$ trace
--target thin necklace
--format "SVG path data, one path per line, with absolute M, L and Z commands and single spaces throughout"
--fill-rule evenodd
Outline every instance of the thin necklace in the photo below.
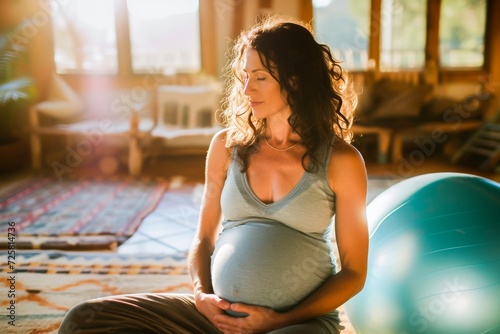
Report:
M 281 149 L 279 149 L 275 147 L 270 144 L 269 143 L 266 138 L 265 136 L 264 139 L 264 140 L 267 145 L 272 149 L 276 151 L 280 151 L 280 152 L 289 150 L 293 148 L 299 144 L 300 142 L 300 141 L 287 148 Z

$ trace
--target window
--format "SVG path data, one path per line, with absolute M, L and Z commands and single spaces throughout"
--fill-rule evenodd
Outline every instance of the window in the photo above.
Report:
M 335 57 L 343 61 L 346 67 L 351 70 L 356 69 L 363 70 L 368 68 L 368 45 L 370 13 L 370 0 L 313 0 L 314 27 L 316 36 L 319 42 L 329 45 L 333 52 Z
M 55 59 L 57 73 L 85 73 L 118 74 L 118 54 L 131 53 L 131 64 L 126 64 L 136 73 L 161 73 L 170 74 L 201 71 L 199 0 L 120 0 L 116 1 L 106 0 L 51 0 L 55 49 Z M 120 25 L 128 24 L 130 51 L 123 38 L 117 39 L 115 16 L 120 20 Z M 128 16 L 128 21 L 123 17 L 115 15 Z M 129 59 L 128 56 L 120 59 Z
M 425 61 L 426 23 L 426 0 L 382 0 L 381 23 L 381 27 L 380 70 L 406 69 L 423 68 Z
M 172 74 L 178 72 L 197 72 L 201 69 L 200 52 L 200 37 L 198 0 L 128 0 L 127 2 L 130 25 L 130 32 L 132 63 L 133 72 L 143 73 L 149 71 Z
M 85 72 L 102 73 L 117 73 L 118 66 L 113 1 L 91 0 L 81 0 L 63 1 L 51 0 L 54 38 L 56 69 L 58 73 L 81 73 Z
M 486 0 L 442 0 L 441 4 L 439 40 L 440 65 L 444 67 L 481 67 L 484 62 L 484 45 L 486 22 Z

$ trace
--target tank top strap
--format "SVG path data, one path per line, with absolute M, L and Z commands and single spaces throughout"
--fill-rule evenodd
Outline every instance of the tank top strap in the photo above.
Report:
M 332 147 L 335 140 L 335 137 L 329 142 L 322 143 L 318 153 L 318 159 L 320 163 L 317 170 L 315 174 L 325 180 L 328 180 L 328 165 L 330 160 Z
M 232 149 L 232 153 L 231 160 L 229 168 L 230 168 L 235 172 L 239 172 L 240 170 L 240 163 L 239 158 L 237 152 L 238 148 L 237 147 L 233 147 Z

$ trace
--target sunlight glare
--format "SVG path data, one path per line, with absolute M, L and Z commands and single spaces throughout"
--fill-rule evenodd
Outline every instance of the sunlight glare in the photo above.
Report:
M 411 233 L 406 233 L 393 240 L 385 245 L 383 251 L 376 257 L 375 262 L 377 267 L 384 268 L 384 270 L 392 270 L 392 278 L 399 281 L 405 278 L 407 274 L 410 270 L 415 259 L 419 246 L 418 237 Z
M 78 20 L 82 22 L 88 23 L 97 28 L 108 28 L 110 20 L 113 16 L 113 4 L 111 1 L 93 0 L 78 0 L 75 5 L 75 9 L 78 16 Z
M 130 12 L 133 12 L 137 19 L 154 19 L 163 18 L 166 16 L 173 16 L 186 13 L 198 12 L 198 0 L 185 0 L 181 1 L 175 0 L 128 0 L 127 5 Z
M 331 4 L 332 0 L 313 0 L 313 7 L 316 8 L 323 8 L 327 7 Z

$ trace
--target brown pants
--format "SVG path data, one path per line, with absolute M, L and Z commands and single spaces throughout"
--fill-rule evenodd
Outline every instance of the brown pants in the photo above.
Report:
M 193 295 L 187 294 L 148 293 L 142 294 L 121 295 L 95 299 L 78 304 L 70 310 L 64 319 L 59 329 L 58 334 L 90 334 L 113 333 L 144 334 L 149 333 L 160 334 L 222 334 L 215 326 L 196 309 Z M 339 333 L 338 317 L 327 315 L 326 316 L 301 324 L 288 327 L 271 332 L 273 334 L 322 334 Z

